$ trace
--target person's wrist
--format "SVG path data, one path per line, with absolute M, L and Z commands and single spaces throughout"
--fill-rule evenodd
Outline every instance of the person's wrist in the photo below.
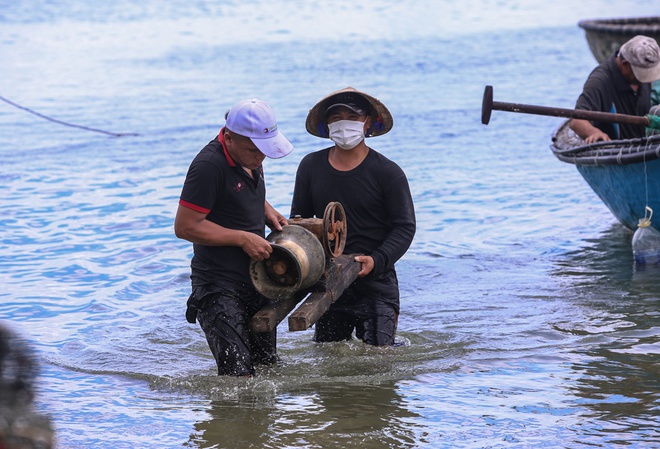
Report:
M 238 244 L 239 247 L 244 248 L 248 245 L 249 241 L 249 236 L 247 231 L 238 231 L 238 236 L 237 240 Z

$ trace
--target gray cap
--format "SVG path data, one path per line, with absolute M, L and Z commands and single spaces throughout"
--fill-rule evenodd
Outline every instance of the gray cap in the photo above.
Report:
M 660 79 L 660 48 L 655 40 L 647 36 L 639 35 L 629 40 L 621 46 L 619 53 L 624 59 L 630 63 L 633 73 L 638 80 L 643 83 L 649 83 Z

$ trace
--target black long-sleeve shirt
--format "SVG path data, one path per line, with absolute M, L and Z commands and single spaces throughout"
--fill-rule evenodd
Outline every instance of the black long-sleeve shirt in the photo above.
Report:
M 328 158 L 330 147 L 307 155 L 302 159 L 297 172 L 291 210 L 291 217 L 298 215 L 304 218 L 316 217 L 322 218 L 327 204 L 334 201 L 341 203 L 346 213 L 347 227 L 346 245 L 344 251 L 347 255 L 360 253 L 372 256 L 375 264 L 371 276 L 377 276 L 389 269 L 405 254 L 413 239 L 416 228 L 416 223 L 413 203 L 407 179 L 404 172 L 398 165 L 371 148 L 366 158 L 359 166 L 349 171 L 338 171 L 330 165 Z

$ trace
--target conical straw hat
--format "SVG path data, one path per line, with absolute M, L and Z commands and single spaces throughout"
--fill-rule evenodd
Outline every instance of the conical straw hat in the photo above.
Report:
M 373 120 L 373 124 L 369 130 L 367 137 L 383 135 L 391 130 L 393 126 L 393 119 L 391 114 L 385 105 L 378 99 L 363 92 L 359 91 L 352 87 L 346 87 L 346 88 L 333 92 L 322 99 L 310 110 L 306 119 L 306 130 L 312 135 L 324 138 L 329 138 L 325 115 L 328 106 L 333 103 L 334 97 L 351 93 L 356 94 L 364 98 L 370 104 L 371 108 L 370 114 Z

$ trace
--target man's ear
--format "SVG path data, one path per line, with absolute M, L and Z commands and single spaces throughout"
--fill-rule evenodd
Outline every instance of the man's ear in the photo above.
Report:
M 231 146 L 233 143 L 233 137 L 231 132 L 225 132 L 224 134 L 224 138 L 225 144 L 227 147 Z

